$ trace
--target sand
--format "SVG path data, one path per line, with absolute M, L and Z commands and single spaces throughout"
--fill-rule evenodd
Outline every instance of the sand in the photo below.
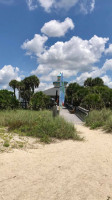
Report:
M 85 142 L 67 141 L 62 141 L 48 145 L 38 145 L 37 149 L 30 149 L 24 150 L 16 149 L 12 152 L 8 153 L 5 152 L 0 154 L 0 200 L 107 200 L 112 199 L 112 135 L 104 133 L 100 130 L 95 131 L 85 127 L 82 125 L 76 125 L 78 131 L 82 132 L 81 135 L 85 137 Z

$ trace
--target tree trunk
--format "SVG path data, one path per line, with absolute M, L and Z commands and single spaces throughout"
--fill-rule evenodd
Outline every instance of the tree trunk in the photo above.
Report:
M 32 89 L 34 95 L 34 86 Z
M 14 98 L 15 96 L 15 87 L 14 89 Z

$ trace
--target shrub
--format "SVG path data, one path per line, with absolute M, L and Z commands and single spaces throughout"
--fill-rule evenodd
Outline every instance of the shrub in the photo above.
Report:
M 100 109 L 104 107 L 104 103 L 100 95 L 98 94 L 90 94 L 86 95 L 84 99 L 82 101 L 81 106 L 87 107 L 86 108 L 91 110 L 96 109 Z
M 105 108 L 101 110 L 100 111 L 96 110 L 91 111 L 87 117 L 86 116 L 85 123 L 86 125 L 91 127 L 93 129 L 100 127 L 106 126 L 104 125 L 108 122 L 109 124 L 109 120 L 112 115 L 112 111 L 108 109 L 105 109 Z
M 19 103 L 17 99 L 15 99 L 17 98 L 13 96 L 13 92 L 6 90 L 0 90 L 0 109 L 13 109 L 18 107 L 19 105 Z
M 41 91 L 34 94 L 33 95 L 30 102 L 30 107 L 34 110 L 44 109 L 47 108 L 50 102 L 50 98 L 42 92 Z
M 81 140 L 81 139 L 77 133 L 76 130 L 72 124 L 65 121 L 62 117 L 58 116 L 54 119 L 52 116 L 52 112 L 48 111 L 31 111 L 19 110 L 17 111 L 10 111 L 0 112 L 0 125 L 3 126 L 7 126 L 9 127 L 9 131 L 14 131 L 20 134 L 20 135 L 24 135 L 29 136 L 36 137 L 40 138 L 40 140 L 45 142 L 46 143 L 50 143 L 52 139 L 52 138 L 65 139 Z
M 106 132 L 112 132 L 112 114 L 106 121 L 104 127 L 103 127 Z
M 5 147 L 9 147 L 10 145 L 9 146 L 9 141 L 6 140 L 6 142 L 5 140 L 3 146 Z

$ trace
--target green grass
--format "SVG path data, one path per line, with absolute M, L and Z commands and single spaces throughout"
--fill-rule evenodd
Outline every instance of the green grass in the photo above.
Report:
M 86 117 L 85 121 L 85 125 L 88 126 L 92 129 L 100 128 L 100 127 L 104 129 L 106 132 L 112 132 L 112 111 L 109 109 L 104 109 L 100 110 L 94 110 L 89 113 L 88 117 Z
M 52 138 L 65 139 L 82 140 L 78 134 L 77 134 L 76 130 L 72 124 L 65 121 L 62 117 L 58 116 L 54 119 L 52 116 L 52 112 L 48 111 L 38 111 L 19 110 L 15 111 L 6 111 L 0 112 L 0 126 L 7 126 L 9 131 L 14 131 L 20 135 L 23 136 L 30 136 L 40 138 L 40 141 L 47 143 L 50 143 L 52 140 Z
M 5 147 L 9 147 L 10 145 L 8 140 L 4 141 L 3 147 L 4 146 Z

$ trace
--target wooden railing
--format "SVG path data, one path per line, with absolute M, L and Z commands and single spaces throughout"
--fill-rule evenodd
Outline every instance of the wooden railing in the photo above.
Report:
M 86 116 L 88 116 L 89 112 L 90 111 L 86 109 L 79 106 L 77 107 L 76 108 L 75 112 L 76 116 L 77 116 L 83 121 L 84 121 Z
M 86 109 L 79 106 L 76 107 L 70 104 L 66 104 L 65 106 L 66 106 L 69 111 L 69 112 L 74 114 L 78 117 L 83 121 L 84 121 L 86 116 L 88 116 L 89 112 L 90 111 Z

